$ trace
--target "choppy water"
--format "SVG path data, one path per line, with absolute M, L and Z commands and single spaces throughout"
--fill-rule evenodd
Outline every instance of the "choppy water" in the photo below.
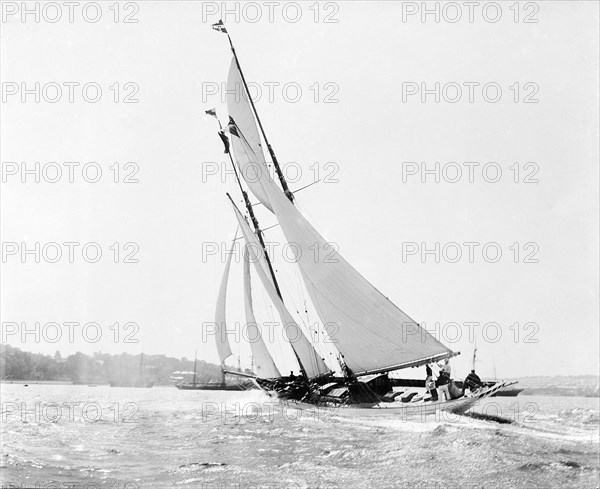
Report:
M 459 488 L 539 488 L 551 487 L 598 488 L 599 399 L 546 397 L 494 398 L 483 402 L 475 411 L 512 420 L 512 424 L 448 415 L 441 417 L 406 417 L 395 411 L 336 410 L 303 410 L 275 403 L 260 391 L 238 392 L 182 391 L 168 387 L 145 389 L 75 386 L 2 384 L 2 410 L 0 479 L 4 487 L 108 487 L 121 489 L 178 487 L 215 489 L 276 488 Z

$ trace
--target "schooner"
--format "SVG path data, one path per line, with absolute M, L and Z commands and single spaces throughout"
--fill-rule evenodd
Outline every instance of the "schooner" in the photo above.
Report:
M 248 334 L 256 340 L 250 342 L 256 374 L 251 376 L 259 387 L 280 397 L 316 405 L 329 404 L 363 407 L 407 407 L 406 403 L 423 406 L 428 412 L 443 409 L 463 413 L 481 398 L 492 395 L 506 385 L 502 381 L 476 390 L 468 396 L 456 393 L 449 399 L 437 401 L 422 395 L 401 398 L 393 392 L 393 386 L 424 386 L 424 381 L 391 379 L 387 373 L 439 362 L 459 354 L 449 349 L 379 291 L 336 251 L 333 261 L 330 244 L 297 209 L 293 192 L 289 188 L 251 96 L 232 40 L 223 22 L 219 21 L 211 27 L 227 36 L 233 56 L 227 80 L 227 107 L 230 119 L 224 129 L 219 121 L 219 134 L 231 161 L 250 223 L 228 194 L 244 243 L 244 304 Z M 291 244 L 304 288 L 322 325 L 335 325 L 336 374 L 317 351 L 311 333 L 307 335 L 288 309 L 264 241 L 263 234 L 246 188 L 276 219 L 287 242 Z M 282 376 L 261 334 L 261 328 L 255 319 L 251 286 L 252 270 L 256 275 L 279 317 L 301 376 Z M 229 254 L 217 299 L 215 319 L 217 348 L 224 373 L 241 374 L 226 370 L 225 361 L 231 354 L 226 328 L 226 294 L 232 254 Z M 271 177 L 264 150 L 265 146 L 279 184 Z M 205 111 L 218 120 L 215 109 Z

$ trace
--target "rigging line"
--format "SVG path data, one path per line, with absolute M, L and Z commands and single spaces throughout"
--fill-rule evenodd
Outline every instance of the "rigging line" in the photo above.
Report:
M 333 338 L 329 336 L 329 333 L 321 317 L 319 316 L 317 308 L 314 302 L 310 300 L 313 310 L 314 308 L 313 314 L 317 317 L 318 321 L 316 322 L 317 326 L 317 334 L 318 332 L 319 325 L 323 326 L 321 334 L 316 337 L 324 344 L 327 344 L 327 347 L 321 347 L 322 352 L 329 354 L 330 358 L 333 354 L 336 358 L 340 355 L 343 355 L 339 348 L 335 343 L 337 343 Z M 301 275 L 298 267 L 294 267 L 294 268 L 303 298 L 307 298 L 305 293 L 307 285 L 300 279 Z M 309 281 L 312 286 L 315 285 Z
M 310 333 L 307 337 L 306 332 L 310 332 L 309 328 L 298 311 L 298 304 L 296 296 L 298 292 L 291 287 L 292 282 L 289 278 L 290 274 L 288 267 L 281 265 L 277 270 L 280 275 L 284 274 L 284 277 L 288 277 L 288 280 L 282 281 L 283 289 L 286 293 L 286 297 L 287 301 L 292 307 L 295 311 L 296 315 L 292 316 L 297 325 L 302 333 L 310 340 Z M 311 363 L 313 360 L 311 357 Z
M 303 284 L 303 282 L 300 277 L 299 266 L 293 266 L 293 271 L 298 289 L 298 294 L 304 306 L 304 312 L 306 315 L 306 321 L 300 312 L 297 313 L 303 323 L 308 334 L 307 337 L 313 346 L 314 358 L 314 362 L 317 363 L 319 357 L 323 359 L 327 355 L 322 355 L 323 351 L 322 346 L 318 351 L 316 344 L 318 344 L 320 339 L 319 330 L 319 324 L 317 320 L 315 328 L 312 323 L 307 308 L 307 300 Z
M 272 225 L 261 229 L 262 232 L 275 228 L 280 226 L 280 224 L 278 223 Z M 244 238 L 243 236 L 239 236 L 241 237 L 235 239 L 236 241 Z
M 293 317 L 300 331 L 308 341 L 312 348 L 309 359 L 311 366 L 315 368 L 319 366 L 319 360 L 323 358 L 322 352 L 318 351 L 315 345 L 315 338 L 311 329 L 311 325 L 308 323 L 300 312 L 300 308 L 301 302 L 305 297 L 301 281 L 297 285 L 292 276 L 299 273 L 297 267 L 289 264 L 286 259 L 287 265 L 283 264 L 277 269 L 278 273 L 284 277 L 287 277 L 287 280 L 282 280 L 283 289 L 286 293 L 286 297 L 288 302 L 296 313 Z M 293 272 L 289 269 L 291 265 Z
M 319 179 L 315 181 L 298 189 L 291 192 L 293 194 L 295 194 L 320 182 L 322 180 L 320 179 Z M 254 207 L 255 206 L 264 205 L 262 202 L 257 202 L 253 204 L 250 204 Z M 262 231 L 269 229 L 267 228 Z

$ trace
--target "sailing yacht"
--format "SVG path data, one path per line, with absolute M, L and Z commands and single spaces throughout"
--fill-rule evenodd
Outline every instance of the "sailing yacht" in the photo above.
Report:
M 229 156 L 246 209 L 247 218 L 228 194 L 244 243 L 244 298 L 247 328 L 257 340 L 250 343 L 256 366 L 255 374 L 251 376 L 259 387 L 278 397 L 315 405 L 335 405 L 371 408 L 421 406 L 424 411 L 448 410 L 459 413 L 464 412 L 480 399 L 492 395 L 504 386 L 501 381 L 463 396 L 460 388 L 450 389 L 451 399 L 436 401 L 423 394 L 404 395 L 393 388 L 425 387 L 424 380 L 390 378 L 388 373 L 440 362 L 458 355 L 439 341 L 379 291 L 336 251 L 334 259 L 328 242 L 296 207 L 294 194 L 289 188 L 252 99 L 232 40 L 223 22 L 219 21 L 212 28 L 227 35 L 233 56 L 229 71 L 227 85 L 229 121 L 224 129 L 219 121 L 219 135 Z M 315 340 L 290 312 L 279 285 L 279 278 L 272 265 L 254 209 L 246 188 L 275 218 L 295 257 L 295 264 L 305 291 L 322 325 L 335 325 L 335 365 L 328 364 L 315 348 Z M 253 271 L 280 319 L 288 343 L 301 376 L 283 377 L 261 336 L 260 325 L 255 321 L 250 280 Z M 225 299 L 232 254 L 229 254 L 220 288 L 215 319 L 217 346 L 223 370 L 229 374 L 224 362 L 231 354 L 226 331 Z M 268 170 L 271 164 L 280 185 Z M 205 111 L 218 120 L 215 109 Z M 264 148 L 268 151 L 271 161 L 267 163 Z
M 220 382 L 197 382 L 197 353 L 196 351 L 194 361 L 194 367 L 192 381 L 186 381 L 184 376 L 182 375 L 188 372 L 175 372 L 175 374 L 180 374 L 175 377 L 176 382 L 175 385 L 179 390 L 224 390 L 229 391 L 253 389 L 254 385 L 251 381 L 246 381 L 231 383 L 226 383 L 225 373 L 222 371 L 222 378 Z
M 154 381 L 149 381 L 145 379 L 144 372 L 144 353 L 142 352 L 140 356 L 139 375 L 138 379 L 134 379 L 130 378 L 124 379 L 122 377 L 122 355 L 119 359 L 119 376 L 118 380 L 114 381 L 110 381 L 109 384 L 112 387 L 127 387 L 146 388 L 150 388 L 154 386 Z

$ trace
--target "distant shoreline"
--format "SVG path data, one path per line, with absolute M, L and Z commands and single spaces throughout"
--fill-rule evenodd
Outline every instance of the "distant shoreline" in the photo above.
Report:
M 77 385 L 71 381 L 59 381 L 41 380 L 43 381 L 37 380 L 9 380 L 1 379 L 0 384 L 37 384 L 60 385 Z M 86 384 L 79 384 L 82 385 L 88 385 Z
M 36 380 L 12 380 L 0 379 L 0 384 L 9 384 L 46 385 L 63 385 L 86 386 L 92 385 L 95 386 L 109 386 L 110 384 L 106 382 L 95 383 L 93 382 L 74 382 L 65 380 L 65 381 Z M 174 384 L 155 384 L 154 387 L 165 386 L 170 386 Z

